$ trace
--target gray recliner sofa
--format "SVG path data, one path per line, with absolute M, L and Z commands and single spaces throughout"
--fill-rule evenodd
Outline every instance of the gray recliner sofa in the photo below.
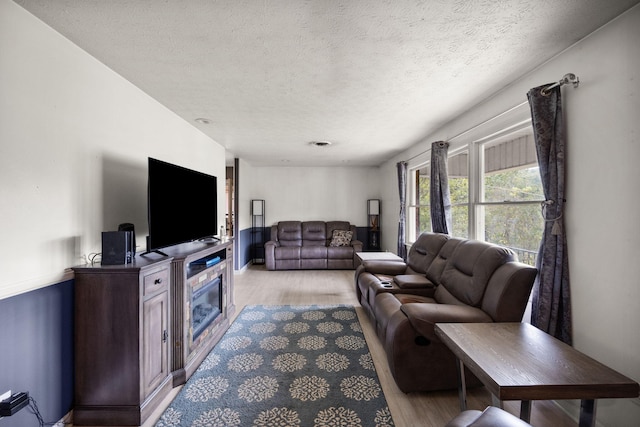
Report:
M 271 240 L 265 243 L 265 263 L 268 270 L 332 269 L 353 269 L 357 266 L 356 253 L 362 251 L 362 242 L 357 240 L 356 227 L 345 221 L 281 221 L 271 227 Z
M 457 387 L 455 357 L 434 333 L 435 323 L 484 322 L 521 322 L 537 271 L 534 267 L 519 263 L 515 253 L 509 249 L 485 242 L 451 237 L 443 234 L 423 233 L 412 246 L 408 254 L 406 263 L 394 261 L 365 261 L 356 269 L 355 278 L 358 299 L 375 326 L 377 335 L 385 350 L 390 370 L 399 388 L 405 392 L 449 389 Z M 476 378 L 467 372 L 468 384 L 479 384 Z

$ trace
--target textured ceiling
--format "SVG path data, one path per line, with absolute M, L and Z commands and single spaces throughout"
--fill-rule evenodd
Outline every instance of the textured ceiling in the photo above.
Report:
M 14 0 L 23 7 L 215 140 L 235 156 L 257 165 L 377 165 L 410 146 L 499 89 L 571 45 L 638 2 L 632 0 L 222 0 Z M 331 140 L 332 146 L 323 148 L 308 144 L 315 140 Z M 195 122 L 195 118 L 207 118 L 212 122 L 206 125 Z

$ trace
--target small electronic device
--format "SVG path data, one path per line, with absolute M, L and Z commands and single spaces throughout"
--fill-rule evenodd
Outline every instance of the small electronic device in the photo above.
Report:
M 106 232 L 102 232 L 102 259 L 101 263 L 104 265 L 112 265 L 127 264 L 132 262 L 131 245 L 130 241 L 131 237 L 131 231 L 108 231 Z
M 27 405 L 29 402 L 29 398 L 28 393 L 24 392 L 16 392 L 9 397 L 1 401 L 0 402 L 0 417 L 11 416 Z

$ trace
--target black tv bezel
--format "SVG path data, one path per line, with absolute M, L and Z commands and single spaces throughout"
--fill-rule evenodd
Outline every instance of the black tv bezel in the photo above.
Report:
M 217 233 L 218 218 L 217 185 L 217 176 L 209 174 L 155 158 L 148 157 L 147 206 L 148 234 L 146 253 L 157 252 L 162 249 L 177 245 L 214 237 Z M 208 226 L 199 222 L 206 216 L 202 211 L 203 207 L 214 217 Z M 207 193 L 201 188 L 193 188 L 198 183 L 212 189 L 209 200 L 205 198 Z M 161 176 L 161 170 L 165 170 L 165 176 Z M 189 228 L 184 227 L 189 224 Z

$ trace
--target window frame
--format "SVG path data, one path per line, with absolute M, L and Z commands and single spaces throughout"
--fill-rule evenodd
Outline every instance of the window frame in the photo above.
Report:
M 466 203 L 468 211 L 468 222 L 467 226 L 469 239 L 484 240 L 484 232 L 485 228 L 483 211 L 486 206 L 517 205 L 524 205 L 539 204 L 544 200 L 526 201 L 482 201 L 483 187 L 483 147 L 499 138 L 505 138 L 511 135 L 533 132 L 531 119 L 526 108 L 527 104 L 523 103 L 502 114 L 448 140 L 450 144 L 449 158 L 453 157 L 466 151 L 468 155 L 468 202 Z M 416 174 L 419 170 L 430 166 L 430 158 L 431 148 L 409 160 L 407 185 L 407 203 L 405 207 L 407 212 L 406 241 L 409 246 L 417 239 L 416 218 L 418 208 L 429 208 L 429 205 L 416 204 Z M 458 202 L 457 206 L 463 205 Z

